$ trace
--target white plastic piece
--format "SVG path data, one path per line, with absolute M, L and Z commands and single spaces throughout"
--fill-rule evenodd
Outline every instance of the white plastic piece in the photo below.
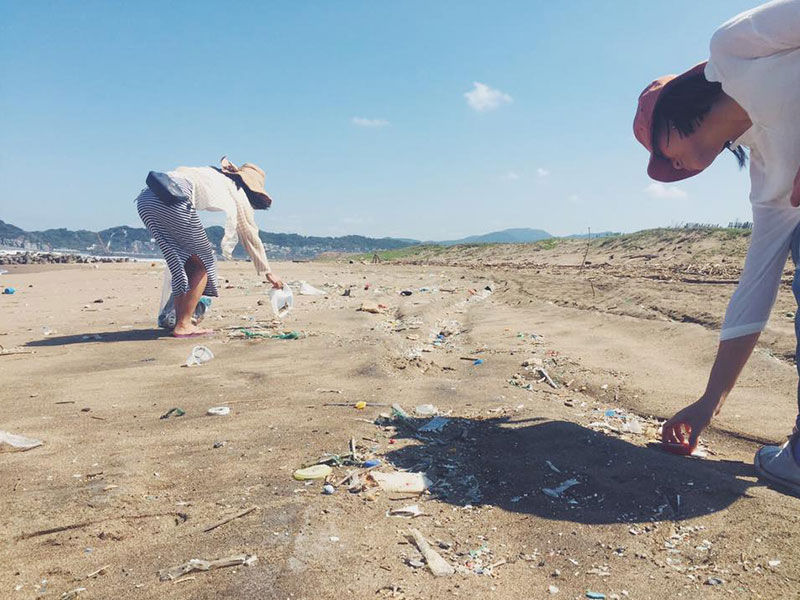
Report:
M 269 296 L 273 312 L 276 318 L 283 318 L 289 313 L 293 306 L 293 294 L 291 289 L 287 284 L 282 289 L 270 288 L 269 292 Z
M 195 346 L 187 359 L 186 364 L 188 367 L 201 365 L 213 359 L 214 355 L 210 349 L 205 346 Z
M 217 407 L 213 407 L 208 409 L 206 414 L 213 416 L 226 416 L 230 414 L 230 408 L 226 406 L 219 406 Z

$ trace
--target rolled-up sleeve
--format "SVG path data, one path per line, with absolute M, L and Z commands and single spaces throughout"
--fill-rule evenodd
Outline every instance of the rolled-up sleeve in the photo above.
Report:
M 253 210 L 249 203 L 246 200 L 242 201 L 237 198 L 237 230 L 239 240 L 245 250 L 252 260 L 255 268 L 258 274 L 269 273 L 271 270 L 266 254 L 265 249 L 259 235 L 259 229 L 255 221 Z
M 720 336 L 721 341 L 739 337 L 762 331 L 765 327 L 776 299 L 782 275 L 788 256 L 792 234 L 800 222 L 800 210 L 792 207 L 755 206 L 753 208 L 753 227 L 752 238 L 738 286 L 732 296 L 727 309 Z

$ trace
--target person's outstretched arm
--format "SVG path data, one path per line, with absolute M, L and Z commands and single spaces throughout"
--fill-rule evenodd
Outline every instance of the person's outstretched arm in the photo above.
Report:
M 749 335 L 721 341 L 716 356 L 705 391 L 699 400 L 680 411 L 664 424 L 662 438 L 665 443 L 682 444 L 686 442 L 678 427 L 679 422 L 688 425 L 691 430 L 688 445 L 695 448 L 700 433 L 707 428 L 714 416 L 719 413 L 727 397 L 752 353 L 760 336 L 760 331 Z

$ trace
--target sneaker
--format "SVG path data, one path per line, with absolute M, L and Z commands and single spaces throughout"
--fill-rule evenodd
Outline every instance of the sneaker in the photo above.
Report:
M 781 446 L 764 446 L 755 454 L 754 465 L 757 473 L 763 478 L 789 490 L 794 494 L 800 496 L 800 467 L 792 454 L 791 439 Z

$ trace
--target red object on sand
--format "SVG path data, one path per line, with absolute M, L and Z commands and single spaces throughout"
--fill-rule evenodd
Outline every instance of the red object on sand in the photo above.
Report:
M 671 427 L 671 438 L 677 441 L 667 441 L 668 430 L 662 430 L 662 446 L 665 451 L 678 455 L 691 455 L 696 449 L 697 445 L 690 445 L 691 428 L 687 423 L 679 422 Z

